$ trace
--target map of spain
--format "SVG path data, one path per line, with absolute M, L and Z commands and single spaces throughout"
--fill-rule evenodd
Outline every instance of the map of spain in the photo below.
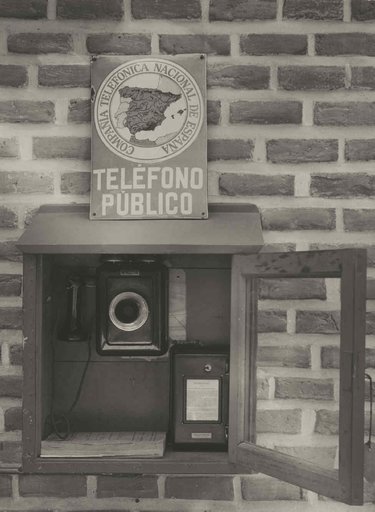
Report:
M 127 128 L 133 137 L 139 132 L 146 131 L 151 131 L 162 124 L 162 122 L 166 119 L 164 114 L 166 110 L 172 103 L 176 102 L 181 98 L 181 94 L 175 94 L 171 92 L 164 92 L 158 89 L 126 86 L 119 90 L 120 98 L 120 103 L 115 116 L 118 128 Z

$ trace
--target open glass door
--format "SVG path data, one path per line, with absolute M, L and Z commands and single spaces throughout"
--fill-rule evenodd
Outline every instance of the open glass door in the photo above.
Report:
M 366 278 L 366 251 L 361 249 L 338 250 L 234 256 L 232 271 L 231 356 L 229 455 L 230 460 L 245 469 L 258 471 L 345 503 L 358 505 L 363 503 L 364 385 Z

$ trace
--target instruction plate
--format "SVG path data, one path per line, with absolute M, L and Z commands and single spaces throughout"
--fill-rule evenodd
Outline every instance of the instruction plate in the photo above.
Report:
M 219 379 L 186 379 L 186 421 L 219 421 Z

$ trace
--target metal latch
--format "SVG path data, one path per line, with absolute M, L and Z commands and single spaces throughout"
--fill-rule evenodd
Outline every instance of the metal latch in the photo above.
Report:
M 225 374 L 229 374 L 230 365 L 229 364 L 229 359 L 226 359 L 225 362 Z

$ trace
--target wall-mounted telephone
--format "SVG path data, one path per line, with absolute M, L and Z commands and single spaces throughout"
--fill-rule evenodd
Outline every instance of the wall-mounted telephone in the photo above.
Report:
M 99 353 L 103 355 L 159 355 L 166 351 L 167 279 L 167 269 L 155 261 L 136 260 L 125 262 L 120 259 L 104 263 L 98 270 L 97 275 L 97 348 Z

